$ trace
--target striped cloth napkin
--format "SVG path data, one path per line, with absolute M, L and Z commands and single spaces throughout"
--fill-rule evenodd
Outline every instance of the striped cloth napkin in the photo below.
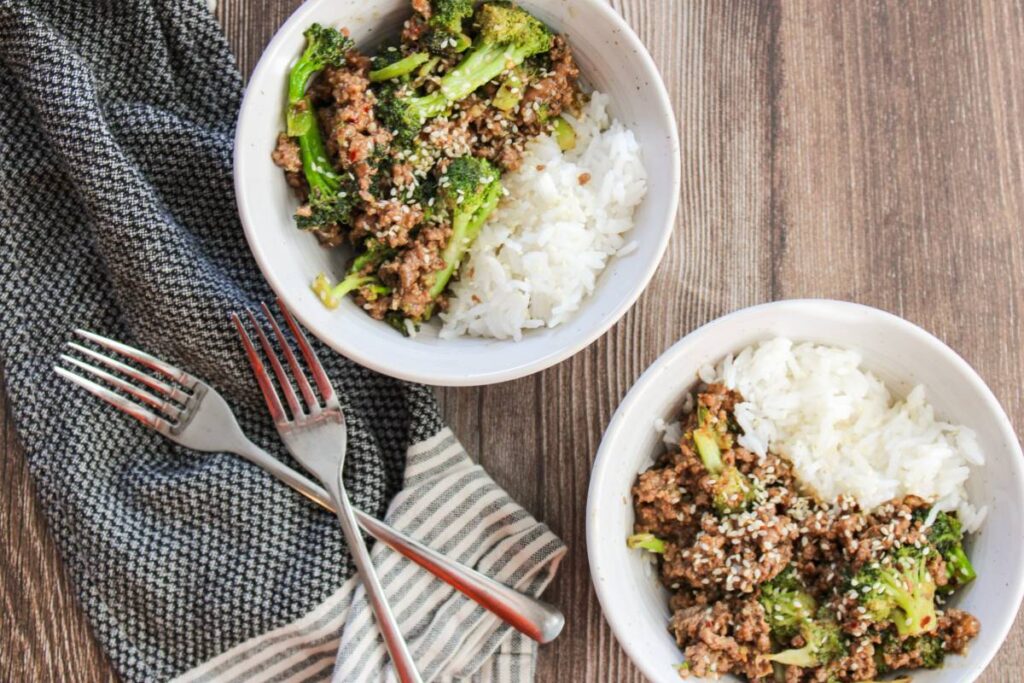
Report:
M 385 520 L 462 563 L 530 594 L 539 595 L 553 577 L 566 550 L 562 542 L 509 497 L 468 455 L 448 428 L 409 449 L 405 473 L 405 487 L 392 502 Z M 370 552 L 386 593 L 424 680 L 520 683 L 533 680 L 537 644 L 508 629 L 493 615 L 381 543 Z M 366 683 L 395 680 L 384 644 L 359 579 L 353 576 L 321 605 L 293 623 L 250 640 L 175 679 L 176 683 L 226 683 L 323 680 L 333 670 L 334 683 Z

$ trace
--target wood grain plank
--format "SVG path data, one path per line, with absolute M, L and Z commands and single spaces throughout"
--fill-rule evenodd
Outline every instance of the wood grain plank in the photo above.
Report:
M 824 3 L 811 1 L 783 3 L 779 40 L 781 77 L 776 94 L 778 127 L 773 160 L 775 174 L 773 231 L 776 247 L 773 271 L 777 297 L 831 297 L 858 301 L 892 311 L 937 334 L 979 370 L 1017 425 L 1024 423 L 1024 400 L 1019 379 L 1024 373 L 1019 313 L 1024 305 L 1024 204 L 1022 120 L 1024 22 L 1019 3 Z M 981 681 L 1024 681 L 1024 626 L 1019 622 Z
M 536 409 L 543 428 L 542 451 L 515 454 L 519 475 L 497 478 L 515 497 L 526 498 L 531 482 L 541 480 L 543 488 L 541 507 L 531 509 L 565 539 L 571 551 L 549 595 L 567 614 L 567 628 L 559 640 L 541 650 L 537 680 L 638 681 L 643 679 L 618 646 L 601 614 L 589 576 L 586 554 L 584 513 L 590 470 L 603 430 L 622 397 L 644 368 L 682 334 L 725 312 L 770 297 L 769 262 L 770 234 L 750 229 L 770 220 L 770 91 L 763 75 L 768 69 L 775 10 L 766 4 L 734 2 L 674 4 L 675 12 L 665 12 L 665 4 L 652 0 L 612 3 L 635 28 L 664 74 L 680 126 L 683 172 L 682 202 L 675 235 L 650 287 L 630 313 L 603 338 L 572 359 L 529 380 L 543 383 Z M 491 439 L 503 407 L 487 404 L 482 428 L 488 463 L 510 454 L 492 452 L 501 445 Z M 740 288 L 722 287 L 722 272 L 750 273 Z M 524 391 L 519 400 L 533 400 Z
M 105 656 L 92 635 L 46 526 L 24 456 L 17 443 L 15 432 L 5 408 L 5 401 L 0 397 L 0 487 L 0 536 L 2 543 L 0 554 L 0 606 L 3 616 L 0 631 L 0 681 L 61 681 L 84 680 L 100 682 L 116 680 Z

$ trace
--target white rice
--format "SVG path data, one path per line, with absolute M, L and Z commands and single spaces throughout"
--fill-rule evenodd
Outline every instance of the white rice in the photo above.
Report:
M 879 378 L 860 368 L 861 356 L 853 351 L 778 338 L 749 347 L 715 367 L 703 367 L 699 377 L 706 382 L 720 382 L 741 393 L 745 401 L 737 405 L 734 416 L 745 434 L 738 439 L 741 446 L 763 457 L 768 449 L 791 461 L 799 479 L 825 501 L 833 502 L 841 495 L 852 496 L 867 511 L 897 496 L 915 494 L 935 504 L 935 509 L 956 510 L 967 531 L 977 530 L 987 510 L 971 506 L 964 486 L 971 468 L 985 462 L 973 431 L 963 426 L 938 421 L 921 385 L 913 389 L 905 400 L 895 400 Z
M 607 113 L 608 96 L 595 91 L 578 120 L 566 115 L 576 132 L 576 148 L 563 153 L 550 135 L 539 136 L 529 143 L 520 169 L 501 178 L 508 195 L 482 230 L 460 271 L 461 279 L 453 286 L 449 310 L 441 315 L 444 324 L 439 336 L 447 338 L 464 335 L 520 340 L 523 330 L 558 325 L 568 320 L 594 288 L 597 278 L 614 255 L 630 253 L 636 244 L 628 243 L 625 235 L 633 226 L 633 212 L 646 193 L 647 181 L 640 148 L 632 132 Z

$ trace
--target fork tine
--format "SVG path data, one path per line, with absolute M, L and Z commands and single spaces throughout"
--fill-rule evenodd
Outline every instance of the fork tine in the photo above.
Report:
M 55 373 L 78 385 L 123 412 L 135 418 L 147 426 L 164 434 L 169 434 L 172 428 L 170 423 L 134 402 L 90 380 L 59 366 L 54 366 Z
M 326 373 L 304 334 L 280 298 L 278 298 L 276 303 L 291 330 L 312 374 L 325 403 L 336 399 L 335 391 Z
M 239 335 L 252 369 L 263 394 L 269 410 L 275 423 L 287 421 L 286 414 L 271 380 L 261 360 L 257 351 L 237 314 L 232 313 L 231 318 Z
M 133 379 L 137 380 L 152 389 L 165 395 L 172 400 L 184 404 L 192 397 L 177 387 L 165 383 L 124 363 L 76 343 L 68 341 L 68 346 L 78 352 L 102 363 Z
M 159 372 L 189 389 L 193 388 L 197 384 L 198 380 L 182 370 L 159 359 L 149 354 L 122 343 L 82 329 L 75 329 L 76 334 L 99 345 L 116 352 L 149 368 Z
M 164 399 L 159 398 L 140 388 L 108 372 L 65 354 L 60 355 L 63 360 L 100 378 L 117 388 L 141 400 L 157 410 L 169 416 L 176 421 L 181 417 L 182 410 Z
M 258 320 L 250 310 L 246 309 L 247 314 L 261 345 L 265 355 L 269 361 L 290 409 L 294 418 L 300 417 L 305 414 L 300 404 L 289 379 L 277 355 L 264 332 Z
M 310 412 L 318 407 L 319 403 L 305 374 L 275 318 L 265 303 L 261 303 L 261 307 L 265 317 L 269 320 L 277 340 L 289 365 Z

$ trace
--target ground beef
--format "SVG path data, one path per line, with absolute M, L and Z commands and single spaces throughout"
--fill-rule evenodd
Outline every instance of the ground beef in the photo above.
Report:
M 283 133 L 279 133 L 274 151 L 272 151 L 272 162 L 284 171 L 287 183 L 299 194 L 301 200 L 305 201 L 308 187 L 302 172 L 301 152 L 298 143 L 291 137 Z
M 672 586 L 682 581 L 698 590 L 713 583 L 718 584 L 727 591 L 752 592 L 762 583 L 773 578 L 788 565 L 792 554 L 792 542 L 796 535 L 796 525 L 786 517 L 778 515 L 770 504 L 741 515 L 721 518 L 710 512 L 703 513 L 700 520 L 701 529 L 696 535 L 692 543 L 682 547 L 672 546 L 665 556 L 662 569 L 662 578 Z
M 274 163 L 288 173 L 298 173 L 302 169 L 300 148 L 297 142 L 292 138 L 283 133 L 278 136 L 276 147 L 272 155 L 272 159 Z
M 690 506 L 679 505 L 682 499 L 682 492 L 679 485 L 680 473 L 676 467 L 662 467 L 649 470 L 640 475 L 633 491 L 637 533 L 652 533 L 663 538 L 677 538 L 690 523 Z
M 395 248 L 406 246 L 410 240 L 410 231 L 423 220 L 423 210 L 416 205 L 411 205 L 394 198 L 385 200 L 378 200 L 364 206 L 364 210 L 353 221 L 352 239 L 356 240 L 368 237 L 373 237 L 390 247 Z
M 353 52 L 343 67 L 325 69 L 321 77 L 330 88 L 333 105 L 331 111 L 332 115 L 329 127 L 332 150 L 341 169 L 350 169 L 369 160 L 378 149 L 386 149 L 391 139 L 390 132 L 376 122 L 374 111 L 377 96 L 369 89 L 370 83 L 368 75 L 370 67 L 369 60 Z
M 411 0 L 411 4 L 413 11 L 420 15 L 424 20 L 429 20 L 431 16 L 431 6 L 429 0 Z
M 762 607 L 756 600 L 728 601 L 722 600 L 709 607 L 696 606 L 676 612 L 671 621 L 670 628 L 684 652 L 688 665 L 685 673 L 701 677 L 733 673 L 740 673 L 752 680 L 772 674 L 772 666 L 762 655 L 769 653 L 771 646 L 768 627 Z
M 406 247 L 398 251 L 395 257 L 385 262 L 377 271 L 383 283 L 392 289 L 387 296 L 371 296 L 364 292 L 357 296 L 357 303 L 375 318 L 382 319 L 390 312 L 398 311 L 409 317 L 417 318 L 427 313 L 431 306 L 444 306 L 444 300 L 434 300 L 430 295 L 430 289 L 434 284 L 436 272 L 446 266 L 441 254 L 451 235 L 451 228 L 447 225 L 429 225 L 420 229 L 415 239 Z
M 574 111 L 578 109 L 580 94 L 577 82 L 579 75 L 579 71 L 564 36 L 554 36 L 550 56 L 550 67 L 543 78 L 531 84 L 526 89 L 519 110 L 518 125 L 527 129 L 535 130 L 544 125 L 544 121 L 558 116 L 565 110 Z
M 959 609 L 947 609 L 939 618 L 938 632 L 944 641 L 944 648 L 947 652 L 962 654 L 966 651 L 969 641 L 978 635 L 980 628 L 980 621 L 972 615 Z
M 405 22 L 401 34 L 401 41 L 403 45 L 414 44 L 418 42 L 427 32 L 429 27 L 424 16 L 420 14 L 416 14 Z
M 391 170 L 391 181 L 393 186 L 397 188 L 404 188 L 412 186 L 416 182 L 414 174 L 414 169 L 412 165 L 405 163 L 397 163 L 392 165 Z
M 316 75 L 299 107 L 311 106 L 330 162 L 340 179 L 341 192 L 355 200 L 348 225 L 321 225 L 310 230 L 327 248 L 349 243 L 359 249 L 363 241 L 373 238 L 393 251 L 383 263 L 376 263 L 365 275 L 376 275 L 379 281 L 356 292 L 354 300 L 370 314 L 394 323 L 403 316 L 419 321 L 446 307 L 445 294 L 430 298 L 436 272 L 445 266 L 441 255 L 451 234 L 444 213 L 432 209 L 436 184 L 454 157 L 473 156 L 490 159 L 505 171 L 518 168 L 527 139 L 547 130 L 545 125 L 521 125 L 521 108 L 506 113 L 491 105 L 498 83 L 492 82 L 452 106 L 451 111 L 427 122 L 412 145 L 406 139 L 399 140 L 376 119 L 377 93 L 382 91 L 370 81 L 371 59 L 352 49 L 341 66 L 326 68 Z M 536 86 L 529 101 L 555 115 L 580 97 L 575 78 L 578 73 L 564 38 L 555 39 L 543 73 L 531 72 Z M 303 203 L 296 213 L 300 218 L 313 216 L 297 140 L 281 133 L 272 156 Z M 429 0 L 410 0 L 414 14 L 404 23 L 398 50 L 405 54 L 423 50 L 432 8 Z M 438 89 L 441 75 L 451 70 L 464 55 L 452 53 L 432 59 L 430 73 L 419 73 L 406 85 L 422 94 Z M 433 222 L 425 221 L 428 213 L 433 214 Z M 471 22 L 463 27 L 473 34 Z

